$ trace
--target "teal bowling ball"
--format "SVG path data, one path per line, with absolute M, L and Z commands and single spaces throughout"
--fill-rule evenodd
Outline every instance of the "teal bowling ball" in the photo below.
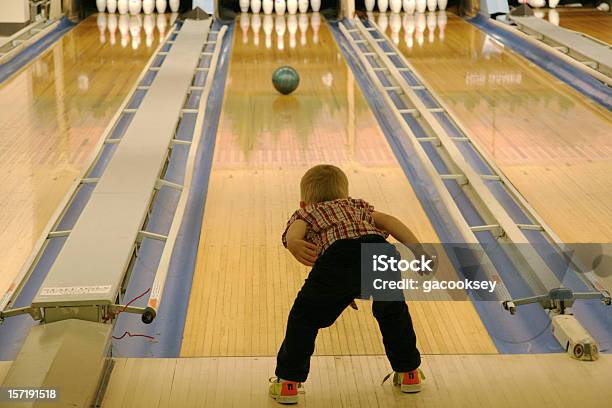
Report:
M 284 95 L 290 94 L 298 87 L 300 80 L 299 75 L 295 69 L 289 66 L 284 66 L 275 70 L 272 76 L 272 82 L 275 89 L 280 93 Z

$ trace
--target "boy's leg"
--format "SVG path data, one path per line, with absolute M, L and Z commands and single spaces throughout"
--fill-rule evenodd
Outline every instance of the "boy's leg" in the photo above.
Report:
M 406 303 L 401 301 L 374 301 L 372 307 L 373 313 L 379 325 L 380 330 L 382 334 L 386 354 L 394 371 L 399 372 L 409 372 L 420 366 L 420 354 L 416 346 L 416 336 L 413 327 L 411 318 Z

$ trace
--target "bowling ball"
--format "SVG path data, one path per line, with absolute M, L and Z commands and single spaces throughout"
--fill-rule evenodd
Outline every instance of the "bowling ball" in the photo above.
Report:
M 300 79 L 299 75 L 295 69 L 289 66 L 284 66 L 275 70 L 272 76 L 272 81 L 273 85 L 277 91 L 284 95 L 287 95 L 291 93 L 298 87 Z

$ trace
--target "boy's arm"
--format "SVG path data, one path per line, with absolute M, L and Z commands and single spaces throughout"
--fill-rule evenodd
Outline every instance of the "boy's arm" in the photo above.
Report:
M 373 211 L 372 215 L 374 219 L 377 228 L 381 229 L 387 232 L 404 245 L 411 249 L 411 250 L 417 258 L 421 255 L 427 255 L 420 242 L 411 230 L 403 223 L 395 217 L 378 211 Z
M 307 266 L 313 266 L 316 260 L 317 250 L 317 246 L 314 244 L 304 240 L 307 232 L 307 223 L 300 219 L 296 219 L 288 228 L 285 237 L 287 243 L 286 247 L 299 262 Z

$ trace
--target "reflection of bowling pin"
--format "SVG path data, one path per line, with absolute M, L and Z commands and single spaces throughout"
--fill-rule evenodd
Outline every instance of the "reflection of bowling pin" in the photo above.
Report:
M 428 37 L 429 43 L 433 43 L 435 37 L 434 36 L 436 25 L 437 25 L 437 21 L 435 12 L 429 12 L 427 15 L 426 19 L 426 23 L 428 31 Z
M 545 14 L 544 11 L 539 8 L 538 8 L 534 10 L 533 9 L 534 15 L 535 17 L 540 18 L 544 18 Z
M 249 14 L 246 12 L 242 12 L 240 16 L 240 26 L 242 34 L 242 40 L 243 44 L 247 44 L 248 42 L 248 34 L 250 23 Z
M 301 13 L 305 13 L 308 11 L 309 1 L 310 0 L 298 0 L 298 4 L 299 12 Z
M 121 14 L 119 18 L 119 25 L 118 23 L 119 30 L 121 34 L 121 45 L 122 47 L 126 47 L 129 42 L 129 16 L 126 14 Z
M 139 48 L 141 41 L 140 33 L 141 31 L 142 23 L 139 15 L 135 15 L 130 17 L 129 24 L 129 30 L 132 37 L 132 48 L 135 50 Z
M 109 14 L 108 17 L 108 24 L 107 24 L 110 36 L 110 44 L 113 45 L 116 43 L 116 39 L 115 35 L 118 23 L 116 14 Z
M 267 49 L 270 49 L 272 44 L 271 35 L 274 25 L 273 17 L 269 14 L 266 14 L 264 18 L 263 24 L 263 28 L 265 35 L 265 44 Z
M 365 0 L 365 5 L 366 11 L 371 12 L 372 12 L 376 3 L 376 0 Z
M 306 34 L 308 29 L 309 23 L 308 16 L 305 14 L 300 14 L 299 17 L 298 23 L 301 36 L 300 37 L 300 42 L 302 46 L 306 46 Z
M 383 13 L 387 11 L 388 7 L 388 0 L 378 0 L 378 8 L 381 13 Z
M 439 36 L 440 42 L 444 40 L 445 33 L 445 29 L 447 22 L 447 16 L 445 11 L 440 11 L 438 14 L 438 18 L 437 22 L 439 29 Z
M 319 12 L 320 10 L 321 4 L 321 0 L 311 0 L 311 2 L 310 2 L 313 12 Z
M 416 8 L 416 0 L 403 0 L 402 3 L 403 8 L 404 12 L 408 13 L 409 14 L 413 14 Z
M 559 26 L 559 20 L 560 22 L 559 13 L 556 9 L 550 9 L 548 12 L 548 19 L 550 23 L 554 25 Z
M 438 8 L 441 12 L 442 11 L 446 10 L 446 8 L 448 4 L 448 0 L 438 0 Z
M 312 13 L 311 21 L 311 25 L 313 29 L 313 42 L 314 44 L 318 44 L 318 33 L 320 28 L 321 22 L 321 18 L 319 13 L 317 12 L 313 12 L 315 13 Z
M 262 7 L 264 14 L 269 15 L 272 13 L 274 6 L 274 1 L 272 0 L 262 0 Z
M 379 27 L 381 32 L 384 33 L 387 31 L 388 25 L 388 18 L 386 13 L 381 12 L 378 16 L 378 20 L 377 23 Z
M 162 42 L 165 36 L 165 31 L 167 26 L 167 22 L 166 18 L 164 14 L 159 14 L 158 13 L 156 22 L 159 33 L 159 41 Z
M 155 19 L 155 17 L 151 14 L 146 14 L 144 18 L 143 27 L 144 27 L 145 35 L 145 39 L 146 45 L 147 47 L 151 47 L 154 41 Z
M 128 0 L 118 0 L 117 5 L 118 12 L 122 15 L 126 14 L 127 13 L 129 8 L 128 5 Z
M 293 49 L 296 47 L 296 33 L 298 29 L 298 21 L 297 17 L 294 13 L 293 15 L 289 15 L 287 19 L 287 31 L 289 32 L 290 40 L 290 48 Z
M 111 14 L 115 13 L 117 10 L 117 0 L 107 0 L 106 5 L 108 12 Z
M 415 21 L 416 31 L 415 35 L 418 45 L 422 46 L 424 42 L 424 33 L 426 25 L 426 18 L 424 14 L 422 13 L 418 13 L 414 16 L 416 16 L 416 23 Z
M 399 33 L 402 27 L 401 16 L 397 13 L 392 13 L 390 16 L 390 20 L 389 25 L 391 29 L 391 37 L 393 42 L 397 45 L 399 44 Z M 401 5 L 401 0 L 400 3 Z
M 101 12 L 97 14 L 97 24 L 100 34 L 100 43 L 104 44 L 106 41 L 106 36 L 107 18 L 106 14 Z
M 297 13 L 298 5 L 298 1 L 296 0 L 288 0 L 286 1 L 287 13 L 291 15 L 292 15 Z
M 402 5 L 402 1 L 400 0 L 389 0 L 389 7 L 392 13 L 399 13 L 401 10 Z
M 251 10 L 253 14 L 257 14 L 260 13 L 262 4 L 261 0 L 251 0 Z
M 261 25 L 261 18 L 259 14 L 253 14 L 251 17 L 251 27 L 254 33 L 253 38 L 254 45 L 257 46 L 259 45 L 259 33 Z
M 284 15 L 277 15 L 274 22 L 276 34 L 277 34 L 277 49 L 280 51 L 284 50 L 284 35 L 286 28 L 286 24 Z
M 426 0 L 426 4 L 428 11 L 432 12 L 436 10 L 437 2 L 437 0 Z
M 279 16 L 283 16 L 285 13 L 286 9 L 286 5 L 285 0 L 275 0 L 274 3 L 274 7 L 275 13 Z
M 169 0 L 169 5 L 171 12 L 176 13 L 179 9 L 180 4 L 180 0 Z
M 142 11 L 146 14 L 148 15 L 152 13 L 155 9 L 155 0 L 143 0 L 142 3 Z
M 239 0 L 239 7 L 242 13 L 247 13 L 249 8 L 249 0 Z
M 142 1 L 140 0 L 129 0 L 128 4 L 129 12 L 133 17 L 141 12 L 142 5 Z
M 402 24 L 405 33 L 404 37 L 406 44 L 408 48 L 412 48 L 413 44 L 413 33 L 415 29 L 414 20 L 414 16 L 410 14 L 404 14 Z
M 103 13 L 105 11 L 106 5 L 106 0 L 96 0 L 96 6 L 99 13 Z
M 156 0 L 156 8 L 157 12 L 161 14 L 165 13 L 167 6 L 167 0 Z
M 419 13 L 423 13 L 426 9 L 427 0 L 416 0 L 416 11 Z

